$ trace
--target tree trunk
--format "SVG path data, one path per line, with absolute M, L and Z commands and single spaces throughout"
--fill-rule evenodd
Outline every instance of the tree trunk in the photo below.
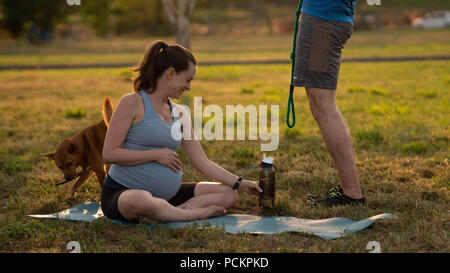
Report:
M 187 48 L 190 48 L 190 34 L 189 29 L 190 23 L 189 18 L 196 4 L 197 0 L 177 0 L 177 4 L 176 9 L 172 0 L 161 0 L 162 5 L 170 23 L 171 23 L 176 30 L 176 35 L 175 39 L 177 44 L 181 45 Z
M 177 22 L 176 39 L 176 43 L 182 45 L 187 48 L 190 48 L 190 42 L 189 23 L 189 18 L 187 14 L 187 9 L 188 9 L 187 5 L 189 1 L 190 0 L 178 0 L 178 11 Z

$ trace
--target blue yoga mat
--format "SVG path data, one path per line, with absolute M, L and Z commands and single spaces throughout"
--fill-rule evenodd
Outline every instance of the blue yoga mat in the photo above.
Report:
M 385 213 L 357 221 L 345 218 L 338 217 L 318 220 L 304 219 L 295 217 L 275 216 L 259 216 L 240 214 L 230 214 L 219 217 L 212 218 L 187 222 L 174 222 L 164 223 L 161 225 L 173 228 L 181 228 L 194 225 L 196 223 L 200 228 L 206 226 L 223 228 L 226 233 L 234 233 L 269 234 L 274 234 L 282 232 L 301 232 L 315 235 L 326 240 L 337 239 L 362 230 L 370 226 L 377 220 L 393 218 L 393 214 Z M 98 201 L 97 202 L 85 203 L 57 213 L 42 215 L 29 215 L 30 217 L 42 219 L 62 219 L 74 221 L 85 221 L 89 222 L 104 217 Z M 130 222 L 113 220 L 113 222 L 128 225 L 136 225 Z M 148 224 L 149 229 L 157 226 Z

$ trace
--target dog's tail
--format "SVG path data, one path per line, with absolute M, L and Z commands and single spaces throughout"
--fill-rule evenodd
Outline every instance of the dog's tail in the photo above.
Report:
M 113 114 L 114 110 L 112 103 L 109 97 L 110 96 L 106 96 L 104 100 L 103 107 L 103 112 L 102 110 L 103 115 L 103 119 L 106 125 L 109 126 L 109 123 Z

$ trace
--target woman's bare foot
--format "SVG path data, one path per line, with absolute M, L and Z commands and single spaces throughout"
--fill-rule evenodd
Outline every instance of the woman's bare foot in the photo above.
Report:
M 204 219 L 208 218 L 217 217 L 221 216 L 226 213 L 226 209 L 223 207 L 215 205 L 210 205 L 210 206 L 203 208 L 198 208 L 196 212 L 198 212 L 197 219 Z
M 226 209 L 223 207 L 215 205 L 210 205 L 210 206 L 203 208 L 192 207 L 184 206 L 178 206 L 178 208 L 188 210 L 191 215 L 192 219 L 190 220 L 185 220 L 187 221 L 191 221 L 204 219 L 222 216 L 222 215 L 226 213 Z M 161 221 L 153 220 L 147 217 L 143 217 L 139 219 L 139 222 L 143 224 L 158 224 L 162 223 Z

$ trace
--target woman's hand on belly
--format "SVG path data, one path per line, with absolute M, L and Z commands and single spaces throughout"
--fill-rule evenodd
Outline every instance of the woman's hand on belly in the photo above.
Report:
M 157 154 L 156 153 L 157 158 L 156 161 L 160 164 L 168 167 L 176 173 L 177 173 L 181 170 L 182 166 L 181 161 L 178 155 L 178 154 L 167 148 L 163 148 L 163 149 L 156 150 Z

